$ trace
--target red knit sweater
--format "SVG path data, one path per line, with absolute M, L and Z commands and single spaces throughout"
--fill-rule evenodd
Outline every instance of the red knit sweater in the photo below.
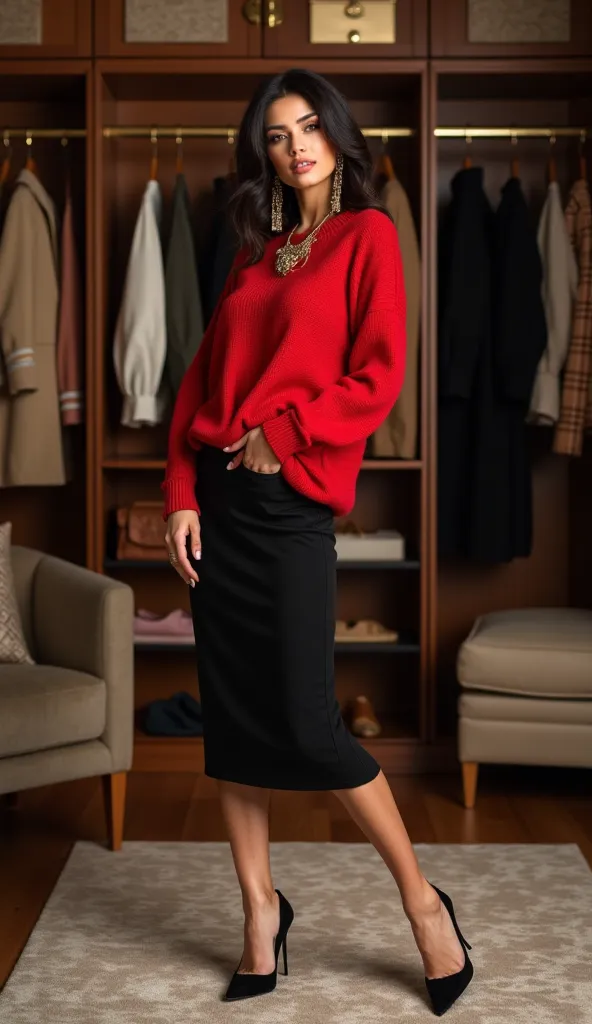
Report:
M 385 420 L 402 387 L 405 362 L 405 302 L 402 266 L 396 229 L 392 221 L 378 209 L 344 211 L 325 222 L 315 238 L 307 263 L 281 277 L 274 269 L 274 256 L 289 232 L 271 237 L 260 262 L 229 274 L 198 351 L 183 380 L 177 396 L 170 429 L 167 468 L 162 487 L 165 498 L 164 518 L 177 509 L 200 510 L 196 495 L 196 451 L 203 442 L 221 449 L 260 425 L 287 481 L 297 490 L 332 507 L 335 516 L 349 513 L 354 505 L 356 482 L 368 437 Z M 239 267 L 248 253 L 245 246 L 236 255 L 232 268 Z

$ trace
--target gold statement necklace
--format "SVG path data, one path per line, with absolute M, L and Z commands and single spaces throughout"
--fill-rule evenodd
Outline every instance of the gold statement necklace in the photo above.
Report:
M 300 242 L 295 244 L 291 244 L 291 239 L 295 231 L 296 225 L 291 231 L 285 244 L 277 250 L 275 260 L 275 268 L 279 275 L 284 276 L 289 272 L 299 265 L 304 266 L 308 258 L 312 246 L 321 227 L 328 218 L 332 215 L 333 211 L 330 210 L 317 226 Z

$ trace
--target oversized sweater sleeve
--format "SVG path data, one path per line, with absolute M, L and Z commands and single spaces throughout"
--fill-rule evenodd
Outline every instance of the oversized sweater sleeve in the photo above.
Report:
M 208 370 L 218 317 L 222 304 L 233 288 L 236 267 L 246 254 L 246 247 L 242 247 L 235 257 L 196 354 L 183 376 L 175 401 L 168 439 L 168 454 L 165 478 L 161 485 L 164 496 L 164 520 L 174 511 L 185 509 L 201 512 L 195 493 L 196 476 L 195 453 L 199 446 L 189 444 L 188 433 L 198 408 L 206 400 Z
M 406 306 L 402 265 L 397 231 L 392 221 L 379 211 L 372 211 L 361 232 L 352 261 L 348 285 L 352 341 L 349 353 L 348 372 L 310 400 L 295 400 L 284 412 L 261 423 L 264 435 L 281 464 L 288 457 L 317 443 L 333 446 L 343 446 L 364 440 L 383 422 L 397 399 L 404 379 L 406 338 Z M 302 376 L 306 379 L 306 366 L 302 367 Z

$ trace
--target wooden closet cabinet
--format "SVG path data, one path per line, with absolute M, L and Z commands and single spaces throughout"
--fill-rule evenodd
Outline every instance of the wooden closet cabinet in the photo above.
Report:
M 39 0 L 23 8 L 22 0 L 3 0 L 0 4 L 0 59 L 13 58 L 61 58 L 90 56 L 92 52 L 92 0 Z
M 431 0 L 430 17 L 430 54 L 437 57 L 527 57 L 590 56 L 592 52 L 592 5 L 590 0 L 524 0 L 519 4 L 512 0 Z
M 172 17 L 167 0 L 101 0 L 95 3 L 95 56 L 192 57 L 256 57 L 261 55 L 261 17 L 256 14 L 260 3 L 249 0 L 189 0 L 175 5 L 176 13 Z
M 343 0 L 277 0 L 273 5 L 266 0 L 263 13 L 263 56 L 310 57 L 343 57 L 347 59 L 358 57 L 420 57 L 427 55 L 427 0 L 373 0 L 361 2 L 347 2 Z
M 95 4 L 95 51 L 98 56 L 275 57 L 302 58 L 323 57 L 417 57 L 426 55 L 428 45 L 427 0 L 278 0 L 190 0 L 176 5 L 176 14 L 171 18 L 167 0 L 105 0 Z

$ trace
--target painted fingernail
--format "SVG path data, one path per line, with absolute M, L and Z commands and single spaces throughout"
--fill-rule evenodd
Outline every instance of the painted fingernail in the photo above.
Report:
M 226 469 L 230 469 L 232 465 L 232 461 L 227 464 Z
M 201 559 L 201 551 L 200 549 L 196 549 L 194 557 L 197 560 Z
M 228 451 L 230 446 L 227 446 L 223 448 L 223 451 Z
M 192 579 L 190 579 L 189 582 L 191 587 L 195 588 L 195 581 Z

